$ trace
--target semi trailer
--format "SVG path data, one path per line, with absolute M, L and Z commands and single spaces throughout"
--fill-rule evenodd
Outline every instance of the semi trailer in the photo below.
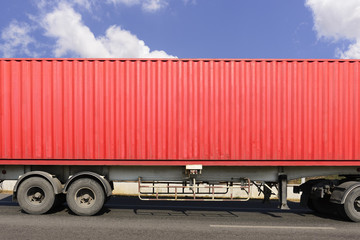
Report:
M 127 183 L 136 184 L 138 197 L 146 200 L 240 201 L 249 199 L 251 186 L 256 186 L 267 198 L 272 194 L 271 186 L 278 186 L 280 208 L 287 209 L 287 182 L 292 179 L 336 175 L 336 180 L 318 178 L 307 181 L 294 190 L 302 193 L 301 203 L 317 211 L 327 208 L 338 212 L 354 221 L 360 221 L 360 60 L 256 59 L 16 59 L 2 58 L 0 64 L 0 180 L 16 180 L 12 197 L 26 213 L 33 214 L 46 213 L 65 198 L 69 209 L 78 215 L 94 215 L 101 209 L 108 198 L 113 194 L 114 183 Z

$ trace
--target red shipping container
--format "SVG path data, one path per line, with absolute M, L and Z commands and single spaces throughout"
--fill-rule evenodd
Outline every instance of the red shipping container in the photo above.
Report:
M 360 60 L 300 60 L 180 59 L 0 59 L 0 164 L 35 165 L 179 165 L 194 164 L 232 166 L 360 166 Z

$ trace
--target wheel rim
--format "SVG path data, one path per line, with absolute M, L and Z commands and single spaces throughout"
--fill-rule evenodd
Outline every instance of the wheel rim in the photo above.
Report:
M 354 209 L 358 212 L 360 212 L 360 196 L 358 197 L 354 200 Z
M 95 204 L 96 200 L 96 195 L 94 191 L 92 189 L 88 188 L 82 188 L 78 190 L 75 195 L 75 201 L 78 206 L 82 208 L 89 208 L 93 206 Z
M 28 189 L 26 195 L 26 199 L 27 203 L 31 204 L 32 205 L 41 205 L 43 202 L 45 198 L 45 193 L 42 188 L 36 187 L 32 187 Z

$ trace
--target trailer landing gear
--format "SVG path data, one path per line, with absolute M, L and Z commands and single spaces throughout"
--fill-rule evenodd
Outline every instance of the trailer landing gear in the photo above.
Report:
M 287 204 L 287 175 L 279 175 L 278 181 L 279 183 L 279 202 L 280 200 L 279 208 L 283 210 L 288 210 L 289 208 Z

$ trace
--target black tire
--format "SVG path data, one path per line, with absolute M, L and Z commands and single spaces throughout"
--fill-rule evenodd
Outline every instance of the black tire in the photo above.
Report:
M 43 214 L 49 211 L 53 207 L 55 200 L 55 195 L 54 190 L 52 186 L 46 179 L 39 177 L 32 177 L 23 181 L 19 186 L 17 192 L 17 199 L 20 206 L 26 213 L 38 215 Z
M 308 207 L 312 210 L 318 213 L 323 214 L 337 215 L 338 213 L 337 205 L 333 203 L 331 203 L 329 198 L 309 198 Z
M 350 192 L 345 201 L 344 205 L 344 209 L 347 216 L 350 220 L 356 222 L 360 222 L 360 188 L 356 188 Z
M 330 208 L 329 204 L 330 205 L 329 201 L 325 200 L 327 199 L 315 198 L 310 198 L 308 202 L 308 207 L 312 210 L 319 213 L 325 214 L 329 213 Z
M 307 206 L 310 210 L 315 211 L 317 211 L 314 205 L 314 203 L 313 199 L 311 199 L 309 198 L 307 202 Z
M 105 194 L 103 189 L 101 185 L 96 181 L 92 179 L 88 178 L 82 178 L 73 182 L 70 186 L 68 190 L 66 195 L 66 199 L 68 206 L 71 210 L 71 211 L 77 215 L 84 216 L 91 216 L 97 214 L 102 208 L 104 204 L 105 200 Z
M 344 209 L 344 205 L 338 204 L 337 207 L 337 212 L 339 217 L 340 215 L 340 219 L 341 218 L 348 221 L 349 220 L 348 216 L 347 216 L 345 211 Z

